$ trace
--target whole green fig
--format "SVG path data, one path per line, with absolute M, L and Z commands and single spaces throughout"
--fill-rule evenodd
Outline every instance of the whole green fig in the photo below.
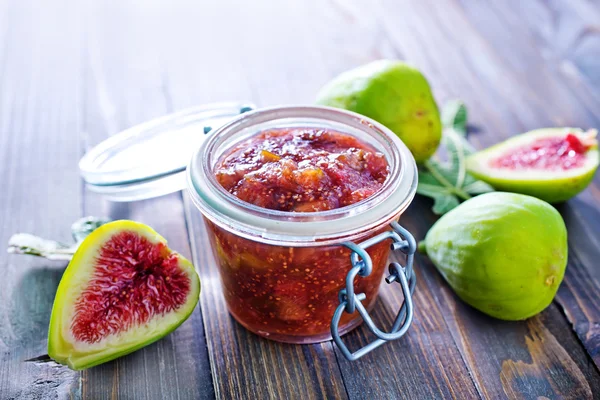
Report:
M 567 231 L 562 217 L 550 204 L 530 196 L 512 193 L 492 192 L 472 198 L 443 216 L 435 223 L 420 246 L 427 254 L 442 275 L 460 298 L 473 307 L 491 316 L 505 320 L 522 320 L 539 313 L 551 303 L 563 278 L 567 262 Z
M 407 146 L 418 163 L 425 161 L 435 152 L 441 140 L 442 128 L 439 111 L 428 81 L 419 70 L 401 61 L 389 60 L 378 60 L 343 73 L 324 86 L 317 95 L 317 104 L 350 110 L 374 119 L 391 129 Z

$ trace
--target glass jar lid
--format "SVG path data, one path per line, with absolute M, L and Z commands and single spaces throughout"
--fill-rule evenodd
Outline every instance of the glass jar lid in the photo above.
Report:
M 205 217 L 221 227 L 246 238 L 276 245 L 309 246 L 339 243 L 340 239 L 349 240 L 394 219 L 407 208 L 415 195 L 417 183 L 417 168 L 411 153 L 401 140 L 391 131 L 380 123 L 356 113 L 328 107 L 316 106 L 286 106 L 261 109 L 244 114 L 215 130 L 193 155 L 188 168 L 188 188 L 193 201 Z M 263 130 L 287 127 L 330 129 L 351 135 L 371 145 L 383 154 L 388 162 L 390 172 L 381 189 L 369 198 L 345 207 L 320 212 L 290 212 L 267 209 L 242 201 L 227 191 L 217 182 L 213 170 L 221 156 L 238 143 Z
M 82 157 L 79 164 L 80 172 L 90 190 L 100 193 L 115 201 L 130 201 L 154 197 L 183 189 L 185 185 L 185 169 L 193 153 L 202 144 L 209 130 L 220 126 L 242 113 L 252 110 L 254 106 L 247 103 L 232 102 L 211 104 L 190 108 L 137 125 L 110 137 L 93 148 Z

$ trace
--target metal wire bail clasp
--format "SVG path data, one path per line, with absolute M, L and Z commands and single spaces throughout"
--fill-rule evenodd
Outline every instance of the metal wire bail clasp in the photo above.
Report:
M 345 357 L 352 361 L 361 357 L 372 350 L 389 341 L 398 339 L 405 334 L 413 319 L 413 309 L 412 294 L 417 281 L 413 271 L 414 254 L 416 250 L 416 243 L 412 235 L 404 228 L 396 222 L 392 222 L 391 226 L 393 230 L 384 232 L 361 243 L 346 242 L 342 244 L 351 249 L 351 261 L 352 267 L 346 277 L 346 288 L 341 290 L 339 294 L 340 304 L 334 312 L 331 325 L 331 332 L 333 339 Z M 406 255 L 406 266 L 394 262 L 389 265 L 389 275 L 386 279 L 387 284 L 398 283 L 401 287 L 404 298 L 403 302 L 392 328 L 389 333 L 381 331 L 372 320 L 362 302 L 366 297 L 364 293 L 356 294 L 354 290 L 354 280 L 356 276 L 367 277 L 372 271 L 372 261 L 366 250 L 369 247 L 388 239 L 393 239 L 392 250 L 399 250 Z M 357 310 L 370 330 L 377 336 L 376 340 L 352 353 L 342 341 L 339 332 L 339 322 L 344 312 L 352 313 Z

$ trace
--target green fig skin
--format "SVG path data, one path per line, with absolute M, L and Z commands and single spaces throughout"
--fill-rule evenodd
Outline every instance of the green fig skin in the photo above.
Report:
M 322 88 L 317 97 L 317 104 L 350 110 L 378 121 L 393 131 L 409 148 L 417 162 L 423 162 L 434 154 L 441 140 L 442 128 L 439 111 L 427 80 L 417 69 L 399 61 L 379 60 L 343 73 Z
M 539 313 L 551 303 L 563 278 L 567 262 L 567 231 L 562 217 L 550 204 L 533 197 L 514 193 L 492 192 L 475 197 L 465 202 L 440 218 L 428 232 L 421 248 L 425 248 L 426 253 L 438 270 L 459 297 L 468 304 L 488 315 L 504 320 L 523 320 Z
M 505 152 L 510 150 L 512 146 L 517 146 L 529 137 L 544 137 L 565 134 L 569 132 L 573 132 L 578 135 L 585 135 L 580 128 L 544 128 L 517 135 L 503 142 L 471 155 L 466 160 L 466 167 L 469 173 L 476 178 L 489 184 L 500 191 L 514 192 L 533 196 L 550 203 L 559 203 L 570 199 L 585 189 L 593 179 L 600 162 L 599 150 L 596 139 L 591 137 L 592 144 L 586 154 L 587 161 L 583 168 L 578 168 L 576 174 L 560 171 L 538 171 L 536 178 L 523 173 L 519 176 L 517 171 L 505 171 L 501 169 L 489 167 L 486 163 Z
M 596 170 L 591 170 L 578 177 L 557 178 L 551 181 L 538 181 L 534 182 L 522 181 L 516 181 L 508 179 L 496 178 L 490 177 L 472 169 L 467 170 L 477 179 L 484 181 L 500 191 L 508 191 L 532 196 L 550 203 L 554 204 L 566 201 L 572 198 L 584 190 L 590 184 L 594 177 Z

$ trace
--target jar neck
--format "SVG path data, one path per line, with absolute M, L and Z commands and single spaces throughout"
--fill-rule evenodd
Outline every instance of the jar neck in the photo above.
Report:
M 317 242 L 339 241 L 341 237 L 350 237 L 358 233 L 378 226 L 403 211 L 414 197 L 417 177 L 416 165 L 409 151 L 393 132 L 376 122 L 358 114 L 333 108 L 316 106 L 291 106 L 260 109 L 243 115 L 214 131 L 194 155 L 188 168 L 188 186 L 192 199 L 205 216 L 219 226 L 251 239 L 279 244 L 286 243 L 298 246 L 313 245 Z M 266 129 L 288 127 L 330 129 L 350 135 L 372 146 L 385 155 L 389 168 L 389 174 L 381 189 L 366 199 L 345 207 L 320 212 L 287 212 L 262 208 L 239 199 L 227 191 L 217 182 L 214 172 L 215 165 L 224 153 L 240 142 Z

